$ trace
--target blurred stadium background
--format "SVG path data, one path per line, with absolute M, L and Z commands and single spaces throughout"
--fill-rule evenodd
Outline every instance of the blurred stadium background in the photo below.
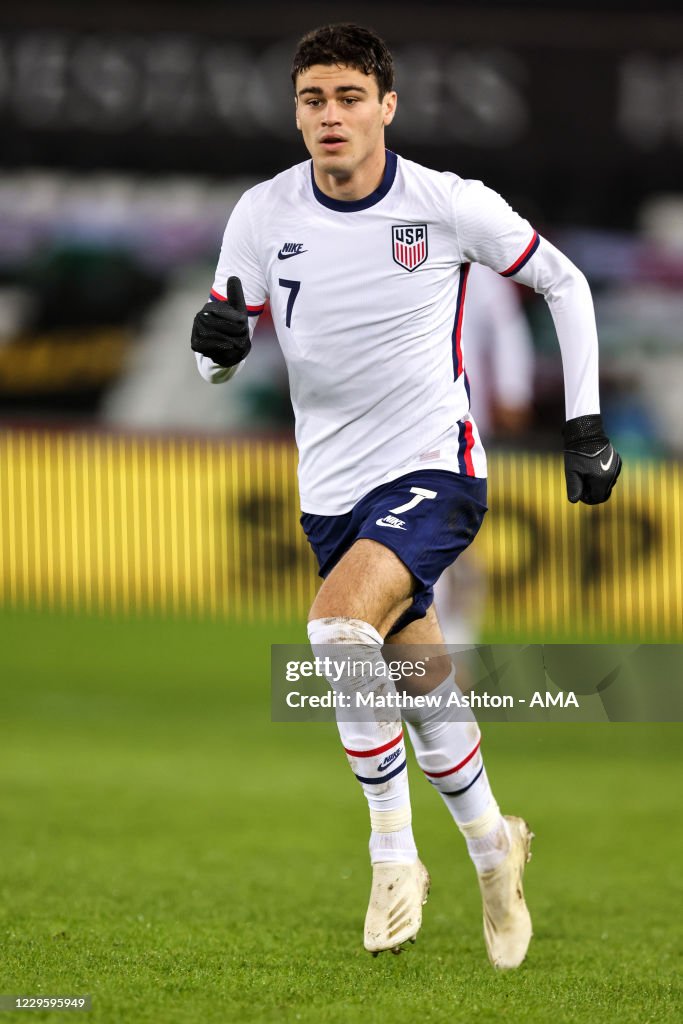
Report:
M 365 858 L 347 824 L 363 835 L 365 819 L 340 762 L 329 776 L 339 784 L 332 808 L 321 782 L 312 788 L 325 843 L 306 833 L 310 767 L 334 762 L 335 738 L 267 724 L 269 643 L 300 640 L 317 577 L 299 522 L 286 371 L 267 314 L 262 318 L 246 370 L 228 386 L 211 388 L 196 373 L 188 341 L 191 319 L 207 295 L 226 218 L 244 188 L 305 157 L 292 117 L 288 67 L 294 42 L 306 29 L 339 17 L 371 24 L 397 55 L 399 113 L 388 143 L 406 157 L 488 182 L 580 265 L 593 288 L 600 335 L 603 419 L 626 464 L 612 501 L 602 509 L 568 507 L 559 452 L 564 399 L 559 351 L 545 303 L 524 289 L 518 293 L 534 343 L 531 413 L 514 436 L 494 419 L 490 428 L 491 509 L 477 545 L 488 582 L 480 635 L 486 640 L 679 642 L 683 637 L 681 509 L 683 500 L 683 16 L 675 2 L 444 2 L 313 5 L 125 2 L 117 5 L 27 0 L 0 9 L 0 657 L 4 844 L 0 882 L 0 924 L 8 943 L 0 989 L 29 991 L 45 985 L 94 991 L 110 1020 L 163 1021 L 289 1019 L 356 1021 L 377 985 L 355 959 L 344 991 L 310 962 L 322 946 L 343 973 L 365 891 Z M 624 789 L 635 733 L 561 730 L 525 732 L 535 757 L 519 759 L 518 738 L 494 726 L 488 768 L 508 804 L 523 790 L 547 845 L 536 877 L 546 989 L 496 988 L 479 969 L 476 908 L 438 973 L 410 976 L 416 990 L 393 992 L 392 969 L 383 968 L 388 1009 L 435 1020 L 420 1000 L 424 984 L 483 1021 L 477 1000 L 527 1021 L 568 1020 L 675 1020 L 666 970 L 672 947 L 666 908 L 676 906 L 670 780 L 681 733 L 645 725 L 639 736 L 653 754 Z M 321 920 L 285 933 L 275 911 L 303 881 L 302 848 Z M 563 827 L 587 830 L 584 873 L 599 859 L 605 874 L 592 879 L 587 912 L 581 870 L 566 870 Z M 437 878 L 447 859 L 420 793 L 415 798 Z M 610 837 L 629 816 L 636 867 L 628 875 Z M 477 986 L 455 990 L 447 959 L 468 964 L 470 928 Z M 232 1014 L 212 1004 L 201 986 L 224 986 L 231 969 L 236 980 Z M 231 907 L 234 949 L 225 979 L 216 964 L 223 962 L 221 902 Z M 330 837 L 354 876 L 323 873 Z M 557 966 L 566 940 L 583 973 L 581 983 Z M 620 898 L 638 910 L 640 944 L 630 937 Z M 242 778 L 254 736 L 269 753 Z M 225 779 L 236 771 L 242 783 L 227 814 Z M 614 963 L 599 939 L 620 935 Z M 294 735 L 307 764 L 291 761 Z M 286 970 L 276 944 L 291 944 Z M 277 863 L 259 857 L 265 843 Z
M 288 64 L 297 35 L 322 16 L 318 7 L 242 6 L 141 4 L 96 11 L 84 4 L 43 5 L 29 1 L 0 13 L 0 413 L 3 429 L 0 601 L 6 605 L 205 612 L 301 618 L 315 583 L 312 561 L 298 532 L 286 374 L 268 317 L 263 317 L 247 370 L 228 387 L 208 388 L 194 372 L 187 327 L 209 288 L 224 223 L 242 189 L 304 156 L 291 116 Z M 484 626 L 502 622 L 521 636 L 549 626 L 597 635 L 675 638 L 682 623 L 680 562 L 683 353 L 683 69 L 676 5 L 612 4 L 485 4 L 454 11 L 451 4 L 426 3 L 416 28 L 412 6 L 350 8 L 346 15 L 373 21 L 396 51 L 400 110 L 389 144 L 410 158 L 487 181 L 580 264 L 593 285 L 602 345 L 602 390 L 605 421 L 629 465 L 614 503 L 600 513 L 563 507 L 558 431 L 563 417 L 561 362 L 545 303 L 523 288 L 519 291 L 536 350 L 531 414 L 522 433 L 488 431 L 493 460 L 490 515 L 480 544 L 491 582 Z

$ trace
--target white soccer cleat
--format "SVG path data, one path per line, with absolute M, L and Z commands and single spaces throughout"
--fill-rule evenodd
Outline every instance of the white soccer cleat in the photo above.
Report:
M 483 919 L 484 935 L 489 959 L 494 968 L 501 970 L 513 969 L 519 966 L 525 958 L 532 935 L 531 919 L 524 898 L 522 879 L 525 867 L 531 856 L 530 843 L 534 835 L 525 821 L 521 817 L 505 816 L 509 831 L 511 847 L 504 861 L 494 869 L 478 876 L 483 904 Z
M 378 863 L 373 866 L 373 875 L 369 906 L 365 920 L 364 947 L 375 955 L 384 950 L 400 953 L 402 944 L 409 941 L 414 942 L 422 922 L 422 907 L 427 901 L 431 879 L 426 869 L 419 859 L 412 863 Z

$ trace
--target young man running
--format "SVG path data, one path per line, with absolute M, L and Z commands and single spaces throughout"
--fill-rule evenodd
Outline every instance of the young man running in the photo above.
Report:
M 470 408 L 460 337 L 470 263 L 478 261 L 543 293 L 551 310 L 562 353 L 566 397 L 565 464 L 569 500 L 597 503 L 607 500 L 622 464 L 604 433 L 599 415 L 597 338 L 591 296 L 583 274 L 483 183 L 428 169 L 385 150 L 384 133 L 397 112 L 391 56 L 382 40 L 363 27 L 346 24 L 320 28 L 301 39 L 293 62 L 296 122 L 311 158 L 243 194 L 227 225 L 211 298 L 194 320 L 192 342 L 201 374 L 210 382 L 228 381 L 248 355 L 254 325 L 268 298 L 288 368 L 298 447 L 302 525 L 317 556 L 323 581 L 309 614 L 308 633 L 314 649 L 352 643 L 379 669 L 384 643 L 440 645 L 444 642 L 432 604 L 434 582 L 476 535 L 486 510 L 486 460 Z M 418 764 L 441 794 L 465 840 L 481 885 L 487 953 L 495 968 L 514 968 L 523 961 L 532 934 L 522 890 L 522 875 L 529 856 L 530 830 L 521 817 L 502 817 L 485 775 L 477 726 L 426 714 L 407 721 Z M 370 806 L 373 881 L 363 940 L 369 951 L 398 950 L 418 932 L 430 882 L 413 840 L 402 722 L 398 712 L 387 711 L 382 720 L 338 721 L 341 741 Z M 444 658 L 432 671 L 431 684 L 444 696 L 456 688 L 449 662 Z M 373 684 L 350 675 L 333 685 L 350 690 Z

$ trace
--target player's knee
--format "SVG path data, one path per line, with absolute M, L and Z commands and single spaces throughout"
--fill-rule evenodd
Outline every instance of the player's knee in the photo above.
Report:
M 375 647 L 383 645 L 383 638 L 371 624 L 360 619 L 337 616 L 312 619 L 308 624 L 308 634 L 310 643 L 314 649 L 334 644 L 354 644 L 360 647 L 367 646 Z
M 363 620 L 349 617 L 332 616 L 315 619 L 308 623 L 308 632 L 313 654 L 321 666 L 318 671 L 326 677 L 329 684 L 335 691 L 343 692 L 351 689 L 357 692 L 367 692 L 386 682 L 386 673 L 379 670 L 385 667 L 382 655 L 383 638 L 371 624 Z

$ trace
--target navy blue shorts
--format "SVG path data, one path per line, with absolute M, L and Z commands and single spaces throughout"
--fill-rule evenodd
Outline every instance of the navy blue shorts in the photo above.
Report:
M 443 470 L 420 470 L 379 486 L 367 494 L 348 512 L 332 517 L 303 512 L 300 521 L 318 561 L 320 577 L 325 578 L 355 541 L 362 538 L 372 539 L 391 549 L 411 572 L 416 582 L 412 606 L 396 621 L 390 633 L 395 633 L 413 621 L 424 617 L 433 600 L 433 586 L 443 572 L 471 542 L 481 526 L 487 507 L 487 479 L 466 476 Z

